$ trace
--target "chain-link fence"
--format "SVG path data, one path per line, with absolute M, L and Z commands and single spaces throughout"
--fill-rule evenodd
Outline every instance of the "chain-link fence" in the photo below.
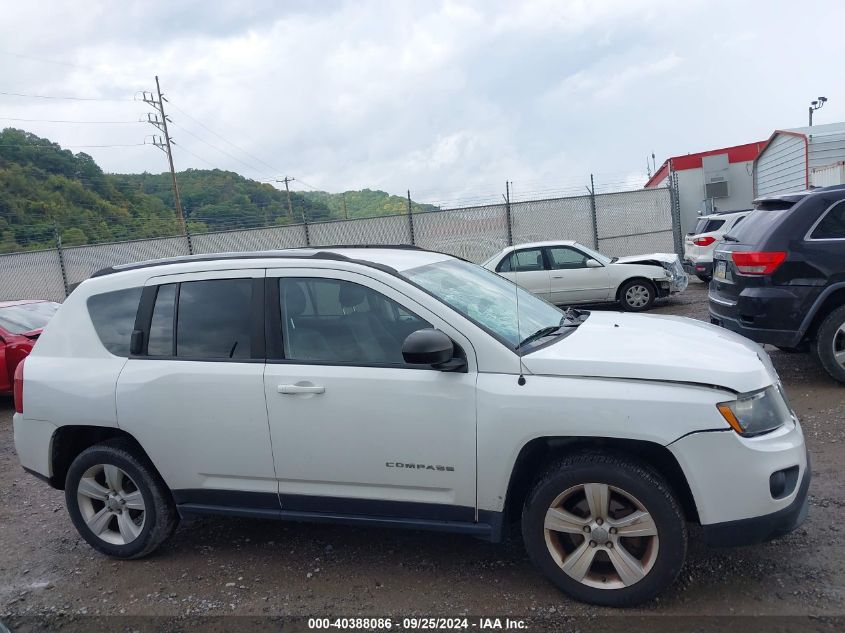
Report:
M 455 255 L 476 262 L 484 261 L 508 245 L 536 241 L 571 239 L 611 256 L 618 256 L 659 251 L 680 253 L 680 228 L 675 195 L 669 187 L 518 202 L 357 219 L 197 234 L 184 236 L 82 246 L 0 255 L 0 300 L 31 298 L 62 300 L 70 290 L 97 270 L 113 265 L 179 255 L 278 249 L 295 247 L 368 244 L 410 244 Z

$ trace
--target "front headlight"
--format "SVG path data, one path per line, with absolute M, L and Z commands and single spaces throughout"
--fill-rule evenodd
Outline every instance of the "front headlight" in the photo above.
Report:
M 791 418 L 791 412 L 779 390 L 774 385 L 761 390 L 739 395 L 736 400 L 718 403 L 717 407 L 724 418 L 736 432 L 747 437 L 761 434 L 777 429 Z

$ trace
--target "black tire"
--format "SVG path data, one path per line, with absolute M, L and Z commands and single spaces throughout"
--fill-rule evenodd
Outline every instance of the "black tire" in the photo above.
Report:
M 845 362 L 837 359 L 835 354 L 845 352 L 845 306 L 840 306 L 832 311 L 821 324 L 817 335 L 816 348 L 818 357 L 826 371 L 837 381 L 845 384 Z
M 701 281 L 705 283 L 709 283 L 712 279 L 712 275 L 703 273 L 699 273 L 701 274 L 696 274 L 696 275 Z
M 656 297 L 656 289 L 653 283 L 645 279 L 632 279 L 625 282 L 620 288 L 618 294 L 618 300 L 623 310 L 627 311 L 636 312 L 644 311 L 650 309 L 654 304 Z M 646 293 L 646 297 L 645 302 L 634 302 L 631 296 L 632 302 L 629 302 L 628 294 L 630 290 L 639 288 L 638 296 L 643 297 L 642 293 Z
M 172 535 L 179 523 L 179 515 L 168 488 L 148 459 L 129 442 L 115 440 L 90 447 L 81 452 L 72 463 L 68 471 L 65 484 L 66 503 L 70 517 L 79 534 L 96 550 L 110 557 L 122 559 L 138 559 L 150 554 Z M 84 509 L 80 504 L 78 492 L 80 482 L 84 475 L 101 465 L 118 467 L 129 479 L 127 486 L 133 491 L 140 492 L 144 506 L 142 522 L 138 517 L 140 513 L 134 511 L 136 523 L 141 521 L 141 530 L 134 539 L 124 544 L 110 542 L 99 536 L 91 529 L 83 516 Z M 115 516 L 110 526 L 119 526 L 119 517 Z M 121 509 L 120 513 L 130 514 L 130 509 Z M 102 509 L 104 504 L 93 507 Z M 92 505 L 102 503 L 96 500 Z
M 558 588 L 576 600 L 598 605 L 617 607 L 633 606 L 652 599 L 672 584 L 679 574 L 684 563 L 687 547 L 687 529 L 683 512 L 666 482 L 648 466 L 626 458 L 604 453 L 582 453 L 565 457 L 553 463 L 536 482 L 524 505 L 522 519 L 522 533 L 526 549 L 531 559 Z M 657 532 L 656 555 L 651 561 L 649 569 L 641 579 L 628 585 L 615 588 L 594 587 L 577 580 L 566 573 L 555 559 L 547 542 L 544 526 L 547 511 L 561 493 L 583 484 L 606 484 L 635 497 L 652 517 Z M 608 562 L 600 561 L 597 553 L 594 559 L 600 565 L 610 565 L 609 552 L 603 552 Z M 573 540 L 583 538 L 586 544 L 586 536 L 573 536 Z M 591 582 L 607 582 L 606 577 Z

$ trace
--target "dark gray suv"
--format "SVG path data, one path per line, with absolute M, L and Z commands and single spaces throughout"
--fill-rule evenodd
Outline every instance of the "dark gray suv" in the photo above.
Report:
M 726 235 L 724 243 L 715 251 L 713 275 L 709 291 L 709 308 L 711 321 L 758 342 L 772 344 L 782 349 L 806 351 L 815 348 L 824 367 L 836 380 L 845 383 L 845 184 L 758 199 L 754 210 L 741 224 Z

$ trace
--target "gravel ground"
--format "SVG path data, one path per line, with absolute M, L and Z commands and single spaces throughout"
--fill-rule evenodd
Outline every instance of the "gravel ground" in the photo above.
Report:
M 64 614 L 64 622 L 78 622 L 81 615 L 270 615 L 501 614 L 537 618 L 574 617 L 573 622 L 618 612 L 572 602 L 554 589 L 528 562 L 518 538 L 499 546 L 463 536 L 226 518 L 202 518 L 183 521 L 174 538 L 155 555 L 142 561 L 116 562 L 94 553 L 75 532 L 65 511 L 63 494 L 22 471 L 13 448 L 11 401 L 0 399 L 0 616 L 9 619 L 18 630 L 36 630 L 34 624 L 20 616 Z M 845 616 L 845 479 L 841 467 L 845 454 L 845 389 L 827 376 L 810 354 L 788 354 L 772 349 L 772 357 L 803 424 L 813 463 L 810 517 L 802 528 L 769 544 L 735 549 L 707 549 L 693 538 L 686 566 L 674 587 L 655 602 L 606 621 L 623 623 L 603 630 L 620 630 L 639 616 L 812 615 L 820 630 L 832 630 L 845 621 L 815 616 Z M 653 311 L 707 319 L 706 287 L 694 282 L 682 297 L 671 299 Z

